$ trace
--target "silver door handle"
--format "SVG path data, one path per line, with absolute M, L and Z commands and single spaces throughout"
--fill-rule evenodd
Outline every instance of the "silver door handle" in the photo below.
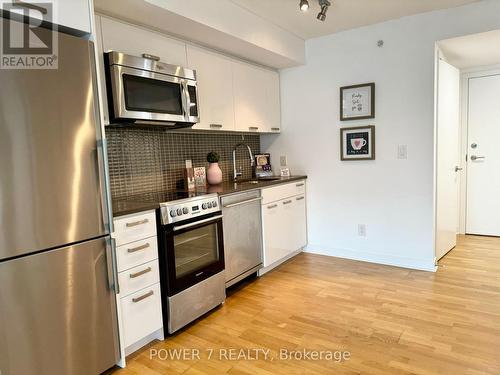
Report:
M 462 171 L 463 169 L 463 168 L 456 166 L 455 167 L 455 172 Z
M 217 124 L 213 123 L 215 124 L 210 124 L 210 128 L 221 128 L 224 126 L 221 124 Z
M 303 196 L 299 197 L 296 198 L 297 201 L 305 199 L 305 197 Z
M 284 201 L 283 204 L 286 205 L 292 203 L 292 200 L 286 200 L 288 201 Z
M 126 223 L 126 227 L 131 228 L 129 227 L 134 227 L 136 226 L 145 224 L 149 222 L 149 219 L 143 219 L 145 220 L 135 221 L 137 222 Z
M 253 126 L 248 128 L 250 129 L 248 130 L 252 131 L 256 131 L 260 128 L 258 127 Z
M 149 267 L 145 269 L 136 273 L 130 274 L 129 273 L 130 278 L 136 278 L 143 275 L 148 273 L 152 271 L 152 269 L 153 268 Z
M 215 221 L 222 218 L 223 216 L 224 215 L 220 215 L 213 217 L 188 224 L 179 226 L 176 226 L 172 229 L 175 231 L 185 229 L 196 226 L 213 221 Z
M 135 298 L 132 299 L 133 302 L 136 303 L 141 301 L 147 298 L 152 296 L 154 293 L 154 291 L 152 290 L 147 293 L 139 297 Z
M 114 238 L 110 238 L 110 254 L 112 278 L 112 288 L 115 292 L 115 294 L 119 294 L 120 292 L 119 284 L 118 280 L 118 271 L 116 253 L 116 242 Z
M 274 131 L 280 131 L 280 128 L 274 127 L 272 127 L 271 130 Z
M 299 183 L 295 185 L 297 186 L 295 187 L 301 187 L 305 185 L 304 183 Z
M 253 202 L 260 201 L 264 198 L 261 197 L 257 197 L 257 198 L 250 199 L 245 201 L 234 203 L 222 206 L 225 208 L 229 208 L 244 205 L 248 204 Z
M 142 55 L 143 58 L 155 61 L 160 61 L 160 57 L 155 55 L 144 53 Z
M 471 158 L 472 161 L 480 160 L 481 159 L 485 159 L 485 156 L 480 156 L 472 155 Z
M 272 209 L 277 207 L 279 205 L 276 204 L 271 205 L 267 206 L 268 209 Z
M 150 243 L 146 243 L 146 244 L 137 247 L 131 248 L 127 249 L 128 253 L 132 253 L 149 248 L 150 247 Z

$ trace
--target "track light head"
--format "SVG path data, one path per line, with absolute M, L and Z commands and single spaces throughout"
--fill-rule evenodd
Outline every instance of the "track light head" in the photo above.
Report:
M 308 11 L 309 7 L 309 3 L 308 0 L 300 0 L 300 2 L 299 7 L 302 12 L 304 12 Z
M 317 18 L 319 20 L 323 22 L 326 20 L 327 14 L 328 9 L 331 4 L 330 1 L 326 0 L 319 0 L 319 4 L 321 8 L 321 11 L 318 13 Z

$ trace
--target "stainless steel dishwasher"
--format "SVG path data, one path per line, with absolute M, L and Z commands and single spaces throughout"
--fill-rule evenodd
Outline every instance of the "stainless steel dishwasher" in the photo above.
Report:
M 234 284 L 262 268 L 262 234 L 261 201 L 260 190 L 234 194 L 222 198 L 223 227 L 225 262 L 225 268 L 226 288 Z

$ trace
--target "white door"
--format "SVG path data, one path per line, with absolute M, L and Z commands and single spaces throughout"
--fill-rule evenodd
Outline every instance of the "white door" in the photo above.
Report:
M 500 75 L 492 75 L 483 77 L 469 78 L 469 85 L 468 132 L 467 183 L 467 207 L 466 232 L 470 234 L 500 236 L 500 148 L 499 144 L 500 134 Z
M 458 69 L 440 59 L 438 74 L 437 141 L 437 174 L 436 179 L 437 183 L 436 200 L 436 259 L 439 259 L 456 246 L 456 239 L 458 230 L 459 214 L 459 148 L 460 126 L 459 116 L 460 110 L 460 74 Z

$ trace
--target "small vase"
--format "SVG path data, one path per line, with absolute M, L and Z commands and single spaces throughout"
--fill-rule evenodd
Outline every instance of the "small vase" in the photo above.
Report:
M 209 166 L 207 172 L 207 182 L 212 185 L 216 185 L 221 183 L 222 181 L 222 171 L 220 168 L 218 163 L 209 163 Z

